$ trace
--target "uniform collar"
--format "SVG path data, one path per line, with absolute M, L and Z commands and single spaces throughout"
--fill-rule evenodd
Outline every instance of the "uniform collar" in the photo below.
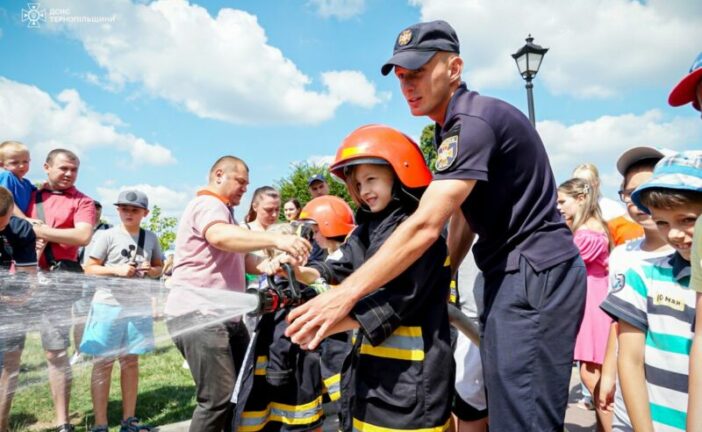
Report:
M 671 266 L 673 271 L 673 275 L 678 282 L 683 278 L 690 277 L 691 271 L 690 262 L 684 259 L 679 253 L 675 252 L 669 259 L 669 263 Z
M 444 123 L 443 127 L 437 123 L 435 127 L 435 134 L 436 142 L 439 143 L 441 142 L 441 135 L 445 129 L 446 130 L 451 127 L 451 120 L 455 115 L 457 101 L 462 94 L 469 92 L 466 82 L 461 82 L 461 83 L 452 96 L 447 107 L 446 114 L 444 118 Z
M 232 206 L 229 201 L 228 199 L 221 195 L 207 189 L 202 189 L 197 192 L 197 196 L 211 196 L 216 198 L 226 205 L 227 207 L 231 208 Z

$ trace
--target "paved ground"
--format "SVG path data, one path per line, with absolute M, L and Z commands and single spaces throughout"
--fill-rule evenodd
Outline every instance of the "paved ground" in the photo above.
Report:
M 595 431 L 595 415 L 594 411 L 590 411 L 579 408 L 575 402 L 580 397 L 579 384 L 577 369 L 574 368 L 571 378 L 569 403 L 566 415 L 566 431 L 571 432 L 588 432 Z M 166 425 L 156 428 L 154 432 L 188 432 L 189 421 L 185 421 L 176 424 Z M 328 421 L 324 428 L 325 431 L 336 431 L 333 421 Z

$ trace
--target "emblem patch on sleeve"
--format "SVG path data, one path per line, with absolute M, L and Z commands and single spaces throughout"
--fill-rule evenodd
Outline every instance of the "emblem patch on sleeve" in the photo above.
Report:
M 625 287 L 626 283 L 625 275 L 621 273 L 617 273 L 614 277 L 613 283 L 611 288 L 611 292 L 619 292 Z
M 458 143 L 458 135 L 454 135 L 444 139 L 441 143 L 437 150 L 437 157 L 435 167 L 437 171 L 443 171 L 449 168 L 455 161 L 457 157 Z

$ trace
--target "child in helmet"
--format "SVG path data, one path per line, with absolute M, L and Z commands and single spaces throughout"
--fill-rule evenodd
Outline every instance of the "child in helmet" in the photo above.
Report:
M 340 372 L 342 363 L 350 348 L 348 335 L 342 333 L 333 336 L 324 341 L 316 351 L 311 352 L 302 350 L 285 336 L 287 310 L 284 309 L 262 316 L 257 325 L 243 369 L 243 380 L 237 395 L 237 410 L 233 423 L 233 431 L 284 431 L 288 432 L 319 431 L 324 419 L 323 401 L 337 401 L 340 394 Z M 352 209 L 341 199 L 333 196 L 322 196 L 311 201 L 302 209 L 300 222 L 315 232 L 315 241 L 331 255 L 335 252 L 354 226 Z M 269 230 L 292 234 L 295 230 L 291 224 L 273 225 Z M 317 281 L 316 289 L 324 289 L 324 281 Z M 268 257 L 274 259 L 275 250 L 266 250 Z M 312 288 L 305 288 L 305 295 L 309 296 Z
M 353 212 L 349 205 L 341 198 L 330 195 L 324 195 L 316 198 L 307 203 L 301 211 L 299 221 L 313 230 L 315 242 L 326 252 L 324 261 L 311 264 L 317 266 L 324 267 L 327 260 L 334 260 L 341 256 L 340 248 L 346 238 L 355 226 Z M 325 390 L 330 402 L 337 402 L 340 397 L 340 383 L 342 364 L 350 349 L 350 336 L 348 332 L 332 335 L 321 343 L 319 348 L 321 371 Z M 318 278 L 311 284 L 320 292 L 329 286 L 324 279 Z
M 454 371 L 447 312 L 450 278 L 448 256 L 445 240 L 441 237 L 406 271 L 384 287 L 359 301 L 349 316 L 333 329 L 333 333 L 358 329 L 353 349 L 344 363 L 341 390 L 342 430 L 411 430 L 442 431 L 448 429 L 453 389 Z M 320 276 L 332 284 L 339 283 L 377 251 L 398 225 L 415 210 L 422 193 L 431 180 L 431 174 L 417 145 L 404 134 L 387 126 L 369 125 L 355 130 L 343 142 L 330 169 L 332 173 L 344 181 L 358 208 L 356 215 L 357 226 L 334 256 L 321 263 L 314 262 L 297 270 L 298 278 L 308 283 Z

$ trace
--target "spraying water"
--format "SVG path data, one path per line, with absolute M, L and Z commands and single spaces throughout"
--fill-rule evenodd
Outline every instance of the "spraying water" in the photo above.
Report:
M 149 279 L 130 279 L 67 273 L 40 273 L 34 274 L 19 272 L 13 275 L 6 271 L 0 271 L 0 365 L 4 365 L 0 383 L 0 408 L 17 393 L 27 391 L 34 393 L 38 386 L 48 386 L 47 375 L 27 381 L 18 380 L 22 374 L 19 354 L 27 334 L 46 333 L 47 328 L 66 337 L 72 333 L 79 339 L 91 315 L 95 315 L 92 320 L 99 320 L 97 303 L 119 307 L 119 319 L 144 320 L 162 328 L 155 336 L 152 344 L 163 349 L 171 346 L 171 337 L 203 328 L 216 323 L 237 320 L 243 315 L 258 308 L 259 299 L 256 295 L 224 290 L 186 286 L 166 287 L 162 282 Z M 164 306 L 171 291 L 180 290 L 218 307 L 209 309 L 187 325 L 178 327 L 177 331 L 165 332 L 159 321 L 164 318 Z M 65 368 L 70 368 L 74 376 L 86 373 L 100 358 L 82 355 L 83 361 L 71 366 L 67 360 Z M 74 400 L 76 392 L 89 394 L 91 388 L 79 388 L 73 387 Z M 107 355 L 116 358 L 124 354 L 116 349 Z M 72 343 L 64 355 L 69 356 L 75 349 Z M 0 421 L 8 415 L 0 411 Z M 52 407 L 48 405 L 46 411 L 53 413 Z

